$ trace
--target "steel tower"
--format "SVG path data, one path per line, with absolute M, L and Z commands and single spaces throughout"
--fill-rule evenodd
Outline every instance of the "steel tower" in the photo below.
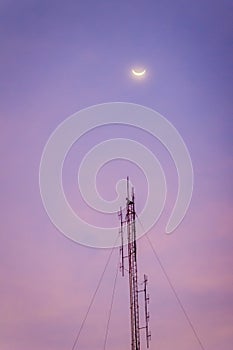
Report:
M 128 272 L 129 280 L 130 313 L 131 337 L 131 350 L 141 350 L 140 337 L 140 330 L 145 329 L 146 333 L 146 340 L 147 348 L 149 348 L 149 341 L 151 337 L 149 330 L 149 316 L 148 309 L 149 297 L 147 293 L 147 285 L 148 279 L 146 275 L 144 275 L 144 288 L 139 291 L 138 284 L 138 277 L 137 254 L 136 220 L 135 201 L 134 189 L 132 188 L 131 196 L 129 189 L 129 179 L 127 176 L 127 187 L 126 210 L 125 218 L 123 220 L 123 212 L 121 207 L 119 214 L 120 222 L 121 246 L 120 250 L 121 254 L 121 267 L 122 275 L 123 277 L 126 270 Z M 145 313 L 145 326 L 141 327 L 140 326 L 139 297 L 139 293 L 144 293 Z M 125 258 L 129 259 L 128 260 L 128 269 L 125 269 Z M 125 235 L 125 230 L 127 237 L 127 243 L 125 244 Z M 127 255 L 125 255 L 125 245 L 127 246 Z

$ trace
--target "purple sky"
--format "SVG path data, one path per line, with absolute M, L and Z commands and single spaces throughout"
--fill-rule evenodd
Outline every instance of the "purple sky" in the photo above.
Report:
M 65 238 L 51 223 L 42 205 L 39 190 L 39 164 L 43 148 L 50 134 L 68 116 L 83 108 L 99 103 L 114 101 L 126 101 L 140 104 L 153 108 L 170 120 L 182 135 L 190 152 L 194 167 L 195 183 L 193 198 L 187 215 L 173 235 L 165 236 L 164 230 L 175 194 L 176 172 L 167 162 L 162 146 L 144 133 L 136 134 L 135 139 L 150 147 L 161 159 L 168 180 L 169 198 L 164 212 L 159 222 L 150 232 L 150 238 L 206 350 L 231 350 L 233 341 L 232 212 L 233 203 L 232 196 L 232 62 L 233 4 L 231 0 L 164 1 L 66 1 L 1 0 L 0 5 L 1 22 L 0 39 L 1 44 L 0 69 L 1 183 L 0 304 L 0 348 L 4 350 L 67 350 L 71 348 L 110 251 L 84 247 Z M 141 277 L 145 271 L 149 275 L 150 305 L 152 340 L 151 349 L 170 350 L 196 350 L 200 348 L 145 238 L 139 241 Z M 118 254 L 115 250 L 102 285 L 79 340 L 77 350 L 98 350 L 103 348 L 105 327 Z M 107 349 L 129 350 L 128 292 L 127 279 L 118 278 Z M 121 134 L 134 136 L 134 129 L 110 128 L 106 131 L 102 127 L 83 139 L 83 148 L 75 144 L 70 159 L 76 159 L 77 165 L 67 159 L 64 179 L 68 197 L 78 211 L 82 212 L 81 204 L 73 191 L 75 180 L 80 154 L 96 141 Z M 114 181 L 129 174 L 135 179 L 138 197 L 144 198 L 146 187 L 143 177 L 135 167 L 116 162 L 105 167 L 98 176 L 98 185 L 104 196 L 114 196 Z M 148 78 L 139 82 L 130 78 L 129 71 L 134 64 L 144 64 L 148 71 Z M 82 214 L 86 219 L 99 220 L 85 207 Z

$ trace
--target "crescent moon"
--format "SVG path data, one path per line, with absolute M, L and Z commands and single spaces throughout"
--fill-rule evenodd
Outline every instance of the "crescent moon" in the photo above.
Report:
M 134 76 L 141 77 L 145 75 L 146 71 L 146 69 L 142 70 L 143 71 L 138 71 L 134 69 L 131 70 L 131 71 Z

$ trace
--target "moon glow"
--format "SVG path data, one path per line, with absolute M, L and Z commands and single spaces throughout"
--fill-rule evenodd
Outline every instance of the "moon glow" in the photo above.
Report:
M 143 77 L 145 75 L 146 71 L 146 69 L 140 70 L 132 69 L 131 71 L 134 76 L 139 77 Z

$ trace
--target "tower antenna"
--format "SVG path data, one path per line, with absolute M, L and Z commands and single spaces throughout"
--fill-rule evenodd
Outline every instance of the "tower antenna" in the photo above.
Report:
M 147 293 L 147 287 L 148 279 L 146 275 L 144 275 L 144 288 L 141 290 L 139 290 L 138 285 L 138 275 L 137 252 L 136 218 L 134 188 L 132 188 L 131 196 L 130 194 L 129 177 L 127 177 L 127 187 L 126 210 L 125 220 L 123 220 L 123 212 L 121 207 L 119 213 L 120 222 L 121 244 L 120 250 L 121 256 L 121 263 L 120 267 L 122 272 L 122 277 L 124 274 L 125 266 L 124 261 L 127 257 L 128 261 L 128 269 L 127 269 L 129 277 L 130 317 L 131 341 L 131 350 L 141 350 L 140 335 L 140 331 L 144 329 L 146 334 L 146 345 L 149 349 L 149 341 L 151 337 L 149 329 L 149 316 L 148 307 L 149 297 Z M 139 293 L 140 293 L 144 292 L 145 316 L 145 325 L 141 327 L 140 324 Z M 127 237 L 127 243 L 125 244 L 124 236 L 125 230 Z M 126 247 L 127 245 L 127 256 L 125 254 Z

